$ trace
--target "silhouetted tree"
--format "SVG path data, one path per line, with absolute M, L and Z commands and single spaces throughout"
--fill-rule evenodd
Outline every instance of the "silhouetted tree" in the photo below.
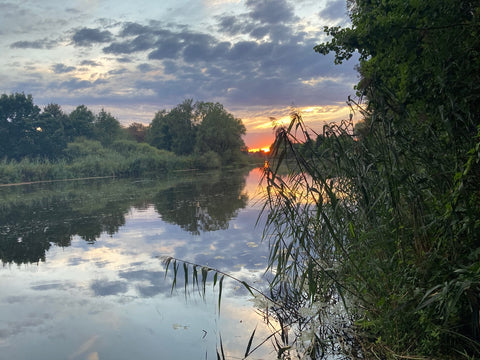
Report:
M 102 145 L 107 146 L 111 144 L 115 140 L 119 139 L 122 135 L 122 129 L 120 124 L 118 120 L 109 113 L 102 109 L 99 114 L 95 117 L 94 126 L 94 136 L 96 140 L 101 141 Z
M 31 155 L 33 152 L 35 137 L 37 130 L 37 124 L 40 108 L 33 104 L 33 99 L 31 95 L 27 96 L 21 92 L 9 95 L 3 94 L 0 98 L 0 157 L 11 159 L 20 159 L 25 156 Z
M 145 142 L 146 132 L 148 127 L 141 123 L 138 123 L 134 122 L 127 127 L 126 131 L 128 135 L 136 141 L 139 142 Z
M 189 154 L 193 152 L 195 141 L 194 111 L 193 100 L 188 99 L 168 112 L 164 110 L 157 112 L 147 132 L 146 139 L 149 144 L 158 148 L 174 152 L 179 155 Z
M 65 131 L 68 141 L 72 141 L 74 138 L 82 136 L 89 138 L 92 138 L 94 133 L 94 125 L 95 117 L 93 113 L 84 105 L 80 105 L 73 111 L 69 114 L 67 122 L 64 127 Z
M 246 129 L 241 120 L 228 113 L 220 103 L 200 102 L 196 104 L 197 110 L 197 115 L 200 121 L 196 139 L 196 150 L 200 153 L 205 153 L 212 150 L 221 157 L 223 165 L 239 159 L 242 150 L 245 146 L 242 136 L 246 133 Z

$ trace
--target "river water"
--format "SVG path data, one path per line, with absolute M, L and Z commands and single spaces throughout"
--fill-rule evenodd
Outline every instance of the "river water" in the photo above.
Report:
M 227 358 L 242 358 L 252 331 L 256 328 L 253 348 L 271 333 L 251 302 L 252 296 L 239 284 L 228 279 L 224 280 L 220 308 L 218 303 L 219 284 L 207 283 L 204 297 L 193 287 L 190 270 L 186 288 L 183 272 L 178 272 L 176 285 L 172 290 L 173 274 L 171 267 L 166 276 L 161 257 L 168 256 L 219 269 L 261 288 L 269 247 L 261 241 L 263 225 L 255 226 L 262 204 L 259 188 L 261 169 L 240 171 L 199 173 L 179 173 L 155 179 L 104 179 L 47 183 L 5 187 L 0 187 L 0 252 L 2 265 L 0 271 L 0 359 L 94 360 L 101 359 L 216 359 L 221 341 Z M 268 341 L 248 359 L 276 359 Z

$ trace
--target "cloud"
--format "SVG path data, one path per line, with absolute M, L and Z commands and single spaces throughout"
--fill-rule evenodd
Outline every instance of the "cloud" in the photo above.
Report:
M 144 34 L 149 33 L 151 29 L 149 27 L 133 22 L 128 22 L 124 24 L 119 36 L 123 37 L 132 36 L 136 36 Z
M 131 58 L 127 57 L 119 57 L 121 58 L 117 58 L 116 61 L 122 63 L 130 63 L 134 61 Z
M 80 65 L 85 66 L 90 66 L 94 67 L 101 66 L 101 64 L 95 61 L 91 60 L 85 60 L 81 61 Z
M 292 6 L 288 4 L 286 0 L 246 0 L 246 5 L 252 10 L 249 14 L 252 19 L 265 23 L 269 24 L 288 23 L 294 21 L 295 17 L 294 12 Z
M 72 72 L 72 71 L 76 70 L 76 68 L 72 66 L 68 66 L 64 64 L 58 63 L 51 66 L 54 73 L 59 74 Z
M 43 284 L 31 286 L 31 289 L 34 290 L 40 291 L 57 290 L 66 290 L 72 288 L 72 286 L 71 284 L 61 283 L 45 283 L 47 284 Z
M 126 280 L 130 283 L 135 285 L 136 290 L 137 290 L 141 297 L 152 297 L 158 294 L 163 293 L 168 293 L 171 289 L 171 281 L 165 281 L 165 273 L 161 271 L 137 270 L 131 271 L 124 271 L 119 273 L 119 277 Z
M 250 32 L 250 36 L 251 36 L 256 39 L 261 39 L 268 35 L 270 31 L 270 28 L 267 26 L 260 26 L 255 28 Z
M 102 50 L 108 54 L 132 54 L 130 53 L 145 51 L 151 49 L 155 46 L 155 38 L 150 34 L 143 34 L 139 35 L 133 39 L 120 42 L 114 42 L 109 45 Z
M 333 57 L 316 54 L 313 49 L 321 37 L 321 27 L 312 23 L 320 18 L 344 18 L 345 11 L 344 0 L 328 2 L 326 7 L 320 12 L 321 6 L 317 6 L 307 21 L 300 21 L 294 10 L 300 4 L 285 0 L 246 0 L 244 8 L 239 7 L 228 13 L 215 12 L 207 26 L 196 27 L 193 22 L 188 25 L 177 23 L 175 19 L 152 21 L 132 18 L 123 23 L 112 20 L 107 24 L 105 19 L 96 19 L 93 25 L 86 23 L 80 27 L 63 30 L 71 35 L 70 49 L 61 47 L 65 51 L 72 51 L 79 57 L 77 63 L 72 65 L 66 60 L 46 64 L 57 74 L 63 74 L 62 79 L 51 80 L 42 90 L 41 82 L 48 78 L 40 72 L 40 67 L 29 68 L 24 64 L 22 78 L 16 81 L 16 90 L 42 94 L 43 102 L 77 103 L 132 106 L 140 101 L 146 108 L 157 106 L 168 108 L 187 98 L 206 101 L 220 101 L 228 110 L 291 105 L 323 105 L 332 100 L 341 101 L 351 94 L 356 75 L 352 63 L 334 67 Z M 10 45 L 10 49 L 44 49 L 56 43 L 45 40 L 18 41 Z M 150 121 L 152 114 L 140 119 L 137 111 L 133 116 L 125 115 L 125 121 Z M 123 98 L 118 89 L 128 89 L 128 98 Z M 84 48 L 74 50 L 71 45 Z M 18 88 L 24 84 L 29 84 L 24 88 Z
M 220 31 L 230 35 L 235 35 L 246 32 L 249 25 L 245 20 L 241 20 L 242 17 L 233 16 L 229 15 L 226 15 L 218 17 L 219 22 L 218 27 Z
M 119 75 L 124 74 L 128 72 L 128 70 L 124 68 L 120 68 L 122 69 L 117 69 L 111 70 L 107 73 L 110 75 Z
M 71 78 L 70 80 L 64 81 L 58 84 L 55 83 L 50 85 L 51 88 L 60 88 L 68 91 L 69 92 L 75 92 L 73 91 L 94 87 L 95 85 L 104 84 L 106 80 L 96 80 L 95 82 L 91 82 L 86 80 L 81 80 L 77 78 Z
M 330 20 L 336 20 L 345 19 L 347 16 L 347 10 L 345 2 L 345 0 L 331 0 L 333 1 L 329 1 L 323 10 L 319 12 L 319 16 L 323 19 Z
M 95 296 L 101 296 L 116 295 L 128 292 L 128 286 L 126 282 L 120 281 L 96 280 L 90 284 L 90 289 L 94 292 Z
M 96 29 L 92 28 L 84 28 L 76 30 L 72 38 L 73 44 L 77 46 L 90 46 L 94 43 L 104 43 L 112 41 L 112 33 L 108 30 L 103 31 L 97 28 Z
M 137 64 L 137 68 L 140 72 L 145 73 L 153 70 L 154 68 L 153 66 L 147 63 L 142 63 L 138 65 Z
M 23 49 L 49 49 L 53 47 L 56 43 L 57 42 L 46 39 L 41 39 L 43 40 L 29 41 L 19 41 L 15 42 L 10 45 L 10 48 Z

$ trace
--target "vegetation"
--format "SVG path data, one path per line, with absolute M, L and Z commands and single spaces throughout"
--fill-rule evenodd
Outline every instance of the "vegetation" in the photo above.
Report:
M 42 110 L 34 104 L 32 96 L 21 93 L 0 96 L 0 183 L 6 183 L 99 176 L 138 176 L 144 174 L 164 173 L 171 170 L 188 169 L 210 169 L 230 165 L 246 165 L 245 146 L 241 136 L 245 134 L 245 128 L 240 120 L 235 118 L 225 110 L 221 104 L 205 103 L 188 100 L 169 111 L 163 110 L 157 113 L 149 126 L 133 123 L 127 128 L 122 127 L 114 116 L 102 109 L 99 113 L 95 114 L 84 105 L 80 105 L 69 114 L 64 113 L 58 104 L 49 104 Z
M 327 126 L 319 134 L 305 126 L 299 113 L 293 113 L 290 126 L 278 129 L 273 151 L 272 166 L 265 172 L 269 187 L 268 220 L 265 236 L 271 240 L 270 269 L 275 273 L 271 292 L 285 305 L 276 313 L 279 319 L 295 322 L 302 335 L 297 338 L 297 347 L 314 358 L 320 357 L 327 348 L 355 357 L 370 358 L 475 358 L 480 356 L 480 192 L 478 186 L 480 178 L 480 56 L 480 7 L 476 1 L 411 1 L 397 0 L 381 1 L 349 0 L 348 4 L 352 25 L 347 28 L 325 28 L 331 40 L 314 48 L 323 55 L 334 51 L 337 64 L 359 52 L 360 58 L 357 100 L 348 99 L 352 110 L 363 118 L 355 127 L 348 121 Z M 281 176 L 278 171 L 280 164 L 291 166 L 289 176 Z

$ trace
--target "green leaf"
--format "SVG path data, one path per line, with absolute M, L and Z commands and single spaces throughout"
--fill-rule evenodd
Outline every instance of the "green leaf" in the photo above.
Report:
M 219 282 L 219 287 L 218 304 L 218 308 L 220 314 L 221 304 L 221 299 L 222 295 L 223 285 L 224 276 L 222 275 Z
M 256 330 L 256 326 L 254 330 L 252 333 L 248 342 L 248 344 L 245 353 L 244 358 L 248 357 L 250 353 L 250 351 L 254 337 Z
M 202 267 L 202 277 L 203 295 L 205 296 L 206 289 L 206 285 L 208 273 L 208 269 L 206 267 Z M 216 272 L 215 275 L 216 277 Z
M 184 261 L 183 265 L 184 271 L 184 278 L 185 282 L 184 286 L 185 290 L 185 296 L 187 295 L 187 291 L 188 277 L 188 266 Z

